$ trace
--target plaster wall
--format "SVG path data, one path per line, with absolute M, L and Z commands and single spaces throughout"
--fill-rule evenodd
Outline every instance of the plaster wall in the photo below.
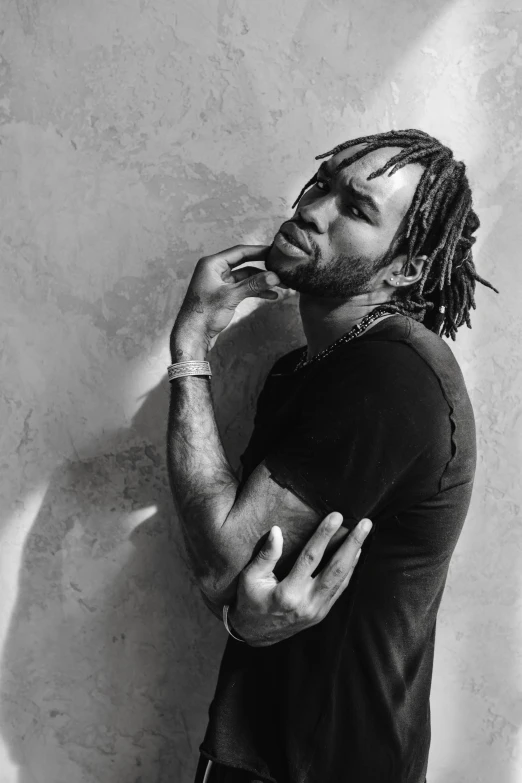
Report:
M 433 735 L 429 783 L 518 783 L 522 781 L 521 614 L 522 535 L 520 478 L 522 421 L 521 343 L 522 14 L 517 0 L 373 0 L 294 0 L 251 3 L 242 0 L 5 0 L 0 5 L 0 210 L 1 283 L 0 495 L 0 783 L 191 783 L 226 632 L 202 604 L 188 572 L 166 479 L 164 445 L 168 391 L 165 379 L 168 334 L 198 256 L 241 242 L 270 242 L 300 188 L 315 170 L 314 156 L 349 137 L 398 127 L 420 127 L 449 144 L 467 162 L 482 225 L 476 256 L 479 272 L 501 289 L 500 297 L 480 288 L 472 327 L 453 346 L 461 363 L 476 411 L 480 451 L 474 498 L 453 562 L 440 614 L 432 699 Z M 295 296 L 276 303 L 245 303 L 212 353 L 217 419 L 234 466 L 250 434 L 256 395 L 274 358 L 303 343 Z

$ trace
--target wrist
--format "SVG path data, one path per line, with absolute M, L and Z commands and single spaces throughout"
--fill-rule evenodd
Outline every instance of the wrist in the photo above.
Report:
M 189 335 L 179 332 L 173 332 L 170 341 L 170 350 L 172 363 L 188 361 L 206 361 L 209 350 L 209 342 L 204 336 L 191 334 Z
M 274 642 L 256 632 L 255 625 L 250 624 L 241 619 L 242 615 L 238 611 L 235 603 L 229 607 L 228 614 L 228 623 L 233 635 L 238 637 L 252 647 L 262 647 L 271 646 Z
M 248 643 L 248 639 L 244 629 L 240 629 L 241 624 L 238 615 L 235 603 L 233 604 L 229 606 L 228 615 L 228 620 L 229 626 L 233 632 L 235 636 L 237 636 L 244 641 Z

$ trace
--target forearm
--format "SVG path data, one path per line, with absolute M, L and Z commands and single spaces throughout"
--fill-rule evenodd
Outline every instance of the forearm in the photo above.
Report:
M 188 376 L 172 380 L 167 439 L 167 460 L 171 490 L 178 510 L 187 551 L 195 577 L 202 590 L 211 587 L 216 576 L 226 568 L 226 553 L 223 549 L 222 538 L 220 531 L 236 499 L 238 481 L 231 468 L 224 451 L 215 419 L 209 379 L 204 376 Z M 206 354 L 203 348 L 176 344 L 172 347 L 173 361 L 206 360 Z

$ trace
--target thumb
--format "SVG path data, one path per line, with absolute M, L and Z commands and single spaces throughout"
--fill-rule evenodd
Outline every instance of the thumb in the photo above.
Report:
M 278 560 L 281 558 L 283 550 L 283 539 L 281 529 L 277 526 L 273 526 L 265 543 L 252 561 L 248 566 L 249 576 L 257 576 L 255 577 L 269 576 L 273 571 Z
M 276 274 L 272 272 L 263 272 L 252 275 L 234 285 L 234 297 L 237 303 L 248 297 L 256 297 L 268 299 L 278 299 L 278 293 L 271 289 L 280 284 L 280 280 Z

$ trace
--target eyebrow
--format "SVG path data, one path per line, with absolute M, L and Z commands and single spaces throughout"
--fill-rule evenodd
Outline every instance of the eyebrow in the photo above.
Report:
M 342 186 L 344 190 L 354 197 L 360 202 L 364 203 L 379 215 L 381 214 L 379 206 L 371 195 L 360 190 L 352 183 L 349 183 Z M 319 167 L 317 171 L 317 175 L 323 175 L 329 178 L 334 178 L 345 168 L 349 166 L 351 162 L 349 158 L 340 162 L 332 173 L 328 166 L 328 162 L 323 162 Z

